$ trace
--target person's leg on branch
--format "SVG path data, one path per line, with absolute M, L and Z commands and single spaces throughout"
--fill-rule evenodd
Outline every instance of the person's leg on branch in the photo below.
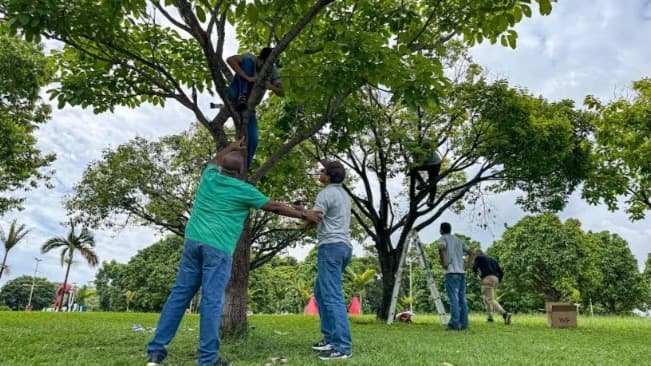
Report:
M 248 97 L 251 91 L 252 84 L 240 76 L 236 74 L 233 79 L 227 91 L 228 97 L 235 106 L 236 109 L 240 111 L 246 109 Z M 245 58 L 240 66 L 245 73 L 249 76 L 255 76 L 255 61 Z
M 427 167 L 428 179 L 429 191 L 428 204 L 433 205 L 436 196 L 438 179 L 440 168 L 440 163 L 435 165 L 431 165 Z
M 247 148 L 247 170 L 251 169 L 252 162 L 257 149 L 258 141 L 258 128 L 256 112 L 255 110 L 249 111 L 248 125 Z

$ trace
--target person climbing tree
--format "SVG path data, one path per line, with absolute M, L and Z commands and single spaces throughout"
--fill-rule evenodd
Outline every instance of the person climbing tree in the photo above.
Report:
M 257 74 L 274 48 L 266 47 L 260 53 L 257 57 L 249 53 L 238 55 L 234 55 L 227 58 L 227 63 L 234 71 L 235 75 L 228 89 L 228 98 L 238 111 L 246 110 L 248 99 L 251 93 L 251 89 L 257 80 Z M 249 111 L 247 141 L 247 169 L 250 169 L 257 148 L 258 138 L 258 131 L 256 111 L 253 109 Z M 285 96 L 278 70 L 275 64 L 273 64 L 271 71 L 265 79 L 263 85 L 265 89 L 270 90 L 275 94 L 281 97 Z
M 438 178 L 442 162 L 441 158 L 435 150 L 430 155 L 423 159 L 418 156 L 416 158 L 416 165 L 412 166 L 409 171 L 409 175 L 416 179 L 417 184 L 415 189 L 420 190 L 429 189 L 428 201 L 427 199 L 427 204 L 433 207 L 437 189 Z M 427 181 L 424 180 L 420 173 L 422 171 L 427 171 Z

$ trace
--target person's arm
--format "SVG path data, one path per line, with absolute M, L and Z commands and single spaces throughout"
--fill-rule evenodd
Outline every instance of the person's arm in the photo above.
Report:
M 233 56 L 228 57 L 226 61 L 227 61 L 228 65 L 234 70 L 236 74 L 248 81 L 248 82 L 253 83 L 257 80 L 256 76 L 251 76 L 247 75 L 241 67 L 240 65 L 242 64 L 242 60 L 241 56 L 237 55 L 233 55 Z
M 265 88 L 271 91 L 275 94 L 280 97 L 284 97 L 284 91 L 282 87 L 282 84 L 279 83 L 275 85 L 270 82 L 267 81 L 265 84 Z
M 443 269 L 447 270 L 447 264 L 446 266 L 447 260 L 445 253 L 445 248 L 443 245 L 439 245 L 438 249 L 439 251 L 439 255 L 440 263 Z
M 223 149 L 216 154 L 211 161 L 214 164 L 221 167 L 223 159 L 228 153 L 235 151 L 240 151 L 246 148 L 246 146 L 244 143 L 244 137 L 241 137 L 240 139 L 233 142 Z
M 297 209 L 293 207 L 277 201 L 268 201 L 265 205 L 261 207 L 262 210 L 280 215 L 294 218 L 298 218 L 309 221 L 317 224 L 321 222 L 322 216 L 320 212 L 313 210 L 309 210 L 305 211 Z
M 473 251 L 467 247 L 464 247 L 467 257 L 466 262 L 464 268 L 467 269 L 471 268 L 471 265 L 473 261 L 474 257 Z

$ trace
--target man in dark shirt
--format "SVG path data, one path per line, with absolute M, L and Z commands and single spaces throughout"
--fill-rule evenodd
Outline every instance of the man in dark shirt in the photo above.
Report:
M 476 250 L 473 262 L 473 272 L 476 276 L 480 271 L 482 297 L 486 310 L 488 322 L 493 322 L 493 313 L 494 311 L 502 315 L 505 324 L 509 325 L 511 321 L 511 313 L 505 311 L 496 299 L 495 296 L 495 290 L 503 277 L 503 272 L 496 259 L 484 254 L 481 250 Z

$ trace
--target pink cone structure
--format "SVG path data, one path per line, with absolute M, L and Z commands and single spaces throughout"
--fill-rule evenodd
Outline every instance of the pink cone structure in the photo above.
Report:
M 354 296 L 351 301 L 350 305 L 349 306 L 348 313 L 351 315 L 360 315 L 362 314 L 362 310 L 360 302 L 357 296 Z
M 317 315 L 319 314 L 318 309 L 318 305 L 314 297 L 311 297 L 310 300 L 304 310 L 304 314 L 311 315 Z

